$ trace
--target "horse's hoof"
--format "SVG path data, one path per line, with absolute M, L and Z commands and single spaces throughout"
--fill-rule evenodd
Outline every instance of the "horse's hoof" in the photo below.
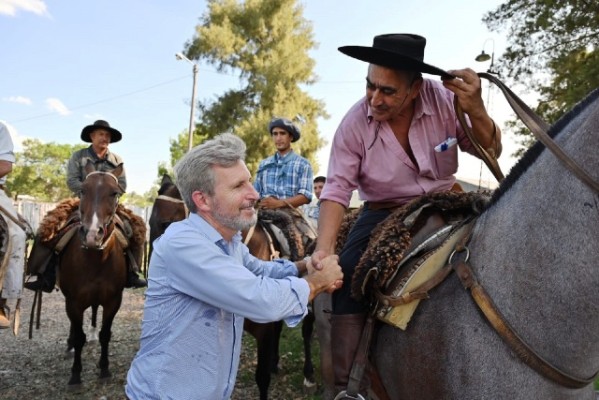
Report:
M 77 393 L 82 392 L 83 388 L 83 387 L 82 383 L 75 383 L 73 384 L 69 383 L 67 387 L 67 392 L 70 393 Z
M 72 359 L 74 356 L 74 349 L 70 349 L 72 350 L 67 350 L 63 355 L 63 359 L 67 360 L 68 359 Z
M 98 378 L 98 382 L 101 384 L 107 384 L 111 383 L 112 379 L 111 375 L 110 374 L 107 376 L 101 376 Z
M 312 395 L 316 394 L 317 389 L 318 387 L 316 382 L 313 382 L 305 378 L 304 379 L 303 386 L 303 390 L 304 394 Z

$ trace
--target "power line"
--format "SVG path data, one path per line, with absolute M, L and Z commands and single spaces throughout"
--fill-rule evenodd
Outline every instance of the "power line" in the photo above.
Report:
M 108 98 L 85 104 L 69 108 L 69 110 L 77 110 L 95 105 L 112 101 L 118 99 L 130 96 L 147 91 L 151 90 L 158 87 L 170 84 L 179 80 L 188 79 L 188 75 L 176 78 L 147 87 L 130 92 Z M 15 123 L 22 122 L 45 117 L 57 115 L 54 111 L 49 113 L 47 113 L 25 118 L 11 121 L 11 123 Z

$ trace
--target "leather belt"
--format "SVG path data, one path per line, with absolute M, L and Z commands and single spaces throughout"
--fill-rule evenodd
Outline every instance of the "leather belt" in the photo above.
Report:
M 369 210 L 377 210 L 386 209 L 393 210 L 403 205 L 393 202 L 375 202 L 367 201 L 366 204 Z

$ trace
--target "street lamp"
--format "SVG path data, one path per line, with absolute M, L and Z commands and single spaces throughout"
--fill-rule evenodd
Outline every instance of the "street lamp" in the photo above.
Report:
M 489 38 L 484 41 L 482 50 L 480 54 L 475 57 L 475 61 L 480 62 L 485 62 L 491 60 L 491 62 L 487 70 L 487 73 L 492 74 L 498 74 L 493 71 L 494 61 L 494 49 L 495 45 L 494 40 L 495 39 Z M 487 96 L 486 107 L 488 112 L 490 112 L 491 105 L 490 102 L 491 87 L 490 82 L 487 82 Z M 483 163 L 481 159 L 480 164 L 479 181 L 478 185 L 480 189 L 482 181 Z M 486 45 L 488 41 L 491 41 L 492 45 L 491 55 L 490 55 L 484 51 Z
M 488 37 L 483 44 L 483 49 L 480 54 L 475 57 L 475 61 L 480 62 L 485 62 L 491 59 L 491 62 L 488 69 L 487 68 L 487 73 L 494 74 L 498 74 L 493 71 L 494 61 L 494 48 L 495 46 L 494 39 Z M 492 48 L 491 55 L 487 54 L 484 50 L 486 45 L 490 40 L 492 44 Z M 488 83 L 487 100 L 487 107 L 490 107 L 490 94 L 491 90 L 490 83 Z
M 475 57 L 475 61 L 480 62 L 484 62 L 490 60 L 491 60 L 491 62 L 487 71 L 489 73 L 495 74 L 497 73 L 492 70 L 493 69 L 494 63 L 494 50 L 495 44 L 493 39 L 491 38 L 487 38 L 483 44 L 483 49 L 479 55 Z M 484 50 L 485 46 L 488 41 L 491 41 L 492 45 L 492 50 L 491 55 L 487 54 Z
M 176 60 L 185 60 L 193 65 L 193 82 L 191 102 L 190 119 L 189 123 L 188 142 L 188 151 L 192 149 L 192 143 L 193 133 L 195 129 L 194 117 L 195 105 L 196 88 L 196 84 L 198 69 L 198 65 L 190 60 L 190 59 L 180 52 L 175 54 Z

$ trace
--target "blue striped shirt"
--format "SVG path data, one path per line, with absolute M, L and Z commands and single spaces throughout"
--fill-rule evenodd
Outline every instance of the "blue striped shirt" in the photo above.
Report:
M 261 198 L 272 196 L 281 199 L 286 199 L 301 194 L 312 200 L 313 172 L 309 161 L 292 150 L 283 156 L 278 153 L 261 161 L 259 165 L 254 185 Z
M 237 234 L 231 242 L 226 242 L 216 230 L 197 214 L 191 214 L 188 219 L 172 224 L 161 237 L 154 242 L 154 251 L 151 259 L 139 350 L 133 361 L 127 376 L 126 394 L 131 400 L 145 399 L 209 400 L 229 399 L 234 387 L 239 361 L 244 317 L 260 322 L 283 320 L 290 326 L 296 326 L 307 312 L 309 286 L 305 280 L 298 278 L 296 265 L 284 259 L 271 262 L 261 261 L 250 255 L 248 249 L 241 241 L 241 235 Z

